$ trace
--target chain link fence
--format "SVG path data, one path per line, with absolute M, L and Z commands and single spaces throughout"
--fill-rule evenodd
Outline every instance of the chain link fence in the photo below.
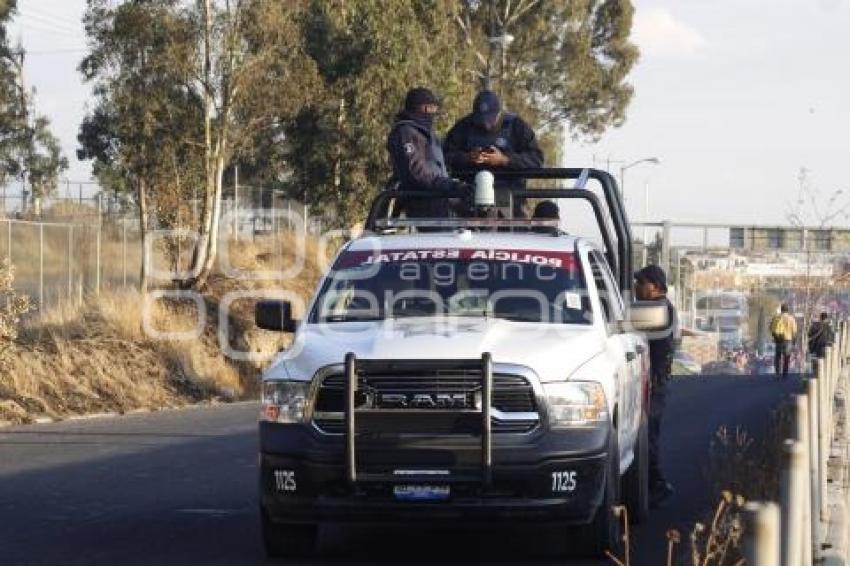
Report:
M 129 196 L 102 192 L 94 183 L 62 183 L 55 195 L 48 198 L 35 199 L 20 190 L 14 191 L 9 187 L 0 187 L 0 260 L 8 257 L 16 269 L 15 288 L 30 296 L 41 309 L 71 301 L 80 302 L 87 294 L 97 294 L 103 289 L 138 286 L 143 252 L 137 207 Z M 321 218 L 311 216 L 303 203 L 282 197 L 281 191 L 242 187 L 237 191 L 232 191 L 222 202 L 220 233 L 222 240 L 254 240 L 277 237 L 285 232 L 300 231 L 314 235 L 321 234 L 325 223 Z M 153 269 L 160 273 L 186 271 L 191 258 L 194 238 L 172 238 L 174 242 L 166 242 L 161 236 L 153 236 L 151 242 Z M 203 204 L 198 196 L 182 203 L 189 212 L 187 223 L 197 227 Z M 190 226 L 163 226 L 153 212 L 148 220 L 149 231 L 165 230 L 193 232 Z M 157 211 L 157 201 L 153 198 L 149 209 Z
M 138 285 L 141 260 L 141 244 L 138 221 L 126 219 L 88 224 L 80 223 L 40 222 L 11 219 L 0 219 L 0 257 L 8 257 L 16 268 L 15 288 L 32 297 L 42 309 L 52 305 L 60 305 L 66 301 L 81 301 L 85 295 L 99 292 L 103 288 Z

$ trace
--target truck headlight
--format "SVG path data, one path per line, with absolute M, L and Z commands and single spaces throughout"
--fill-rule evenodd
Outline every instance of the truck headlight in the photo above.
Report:
M 603 421 L 607 421 L 608 416 L 606 398 L 601 384 L 589 382 L 563 382 L 561 383 L 544 384 L 544 390 L 548 406 L 550 424 L 552 428 L 563 428 L 596 424 Z
M 297 423 L 303 421 L 309 387 L 309 383 L 302 382 L 270 380 L 263 382 L 262 397 L 262 405 L 260 419 L 264 421 L 280 423 Z

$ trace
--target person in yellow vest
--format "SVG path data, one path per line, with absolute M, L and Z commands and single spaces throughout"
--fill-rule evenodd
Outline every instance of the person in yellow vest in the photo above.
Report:
M 788 374 L 791 355 L 791 347 L 797 334 L 797 326 L 795 318 L 790 314 L 787 304 L 782 304 L 780 308 L 780 312 L 775 315 L 771 321 L 770 326 L 770 330 L 774 340 L 775 346 L 775 350 L 774 367 L 777 378 L 781 377 L 783 379 L 787 378 Z

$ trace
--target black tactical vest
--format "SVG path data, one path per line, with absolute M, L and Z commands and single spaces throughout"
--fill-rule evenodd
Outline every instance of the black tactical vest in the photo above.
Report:
M 495 146 L 503 152 L 510 152 L 514 151 L 512 129 L 516 114 L 505 113 L 502 119 L 502 123 L 500 129 L 494 132 L 486 132 L 482 128 L 473 126 L 469 128 L 469 132 L 466 141 L 465 151 L 471 151 L 477 148 L 485 149 L 491 146 Z

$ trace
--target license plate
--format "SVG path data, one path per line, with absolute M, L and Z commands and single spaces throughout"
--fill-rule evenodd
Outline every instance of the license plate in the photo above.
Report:
M 409 485 L 397 485 L 393 487 L 396 499 L 404 501 L 439 501 L 448 499 L 450 495 L 450 486 Z

